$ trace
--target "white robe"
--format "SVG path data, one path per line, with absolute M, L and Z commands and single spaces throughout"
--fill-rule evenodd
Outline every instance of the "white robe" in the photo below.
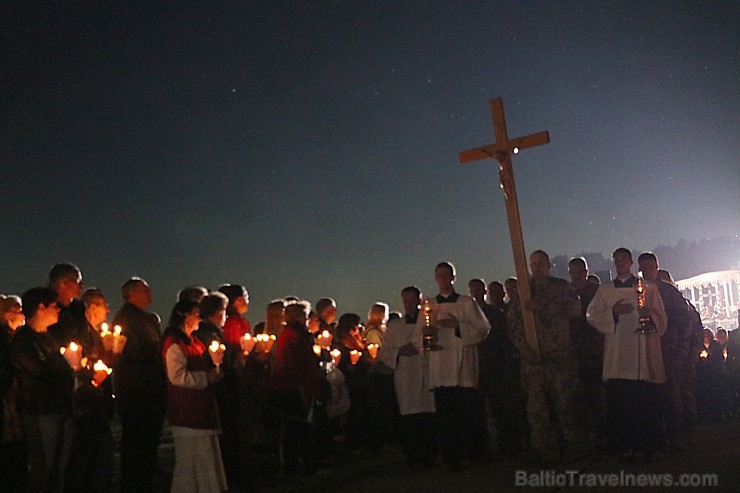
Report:
M 663 303 L 657 288 L 654 284 L 646 282 L 646 291 L 647 305 L 651 311 L 651 317 L 656 327 L 656 333 L 646 335 L 635 333 L 639 325 L 637 307 L 637 292 L 632 288 L 615 288 L 613 283 L 601 284 L 587 309 L 586 316 L 589 324 L 605 335 L 603 375 L 604 380 L 615 379 L 642 380 L 655 383 L 662 383 L 666 380 L 659 337 L 666 332 L 667 320 Z M 630 303 L 636 308 L 632 312 L 620 315 L 615 325 L 612 308 L 620 299 Z
M 460 337 L 456 337 L 454 328 L 438 328 L 438 344 L 442 349 L 438 351 L 429 351 L 425 357 L 429 358 L 430 388 L 447 387 L 467 387 L 478 388 L 478 359 L 477 346 L 486 336 L 490 329 L 489 323 L 477 303 L 470 296 L 460 295 L 455 303 L 436 304 L 435 298 L 429 299 L 439 321 L 445 319 L 452 315 L 458 320 Z M 416 327 L 413 343 L 420 351 L 422 343 L 422 329 L 424 325 L 424 316 L 421 312 Z
M 429 376 L 428 361 L 421 352 L 413 356 L 399 356 L 398 352 L 400 347 L 412 342 L 416 329 L 416 324 L 406 324 L 403 319 L 392 320 L 388 325 L 384 335 L 383 345 L 379 348 L 378 359 L 394 371 L 394 379 L 395 391 L 401 415 L 415 414 L 425 412 L 435 412 L 434 398 L 429 386 Z

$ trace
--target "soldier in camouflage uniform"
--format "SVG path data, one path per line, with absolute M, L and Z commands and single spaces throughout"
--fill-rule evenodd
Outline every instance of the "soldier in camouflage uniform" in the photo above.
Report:
M 511 330 L 512 341 L 521 353 L 522 382 L 527 396 L 527 409 L 530 431 L 530 452 L 534 459 L 549 461 L 573 458 L 577 439 L 576 429 L 574 423 L 572 402 L 575 378 L 570 322 L 581 313 L 579 300 L 572 286 L 564 279 L 554 278 L 549 275 L 551 265 L 548 254 L 538 249 L 530 257 L 530 267 L 532 274 L 531 287 L 532 297 L 525 307 L 512 306 L 507 315 Z M 536 331 L 540 353 L 539 357 L 534 354 L 525 341 L 521 313 L 521 308 L 532 311 L 534 315 Z M 558 424 L 558 437 L 551 436 L 553 414 Z M 560 455 L 554 438 L 564 446 Z
M 590 439 L 600 444 L 604 440 L 605 403 L 605 386 L 603 380 L 604 335 L 587 323 L 586 316 L 586 311 L 600 285 L 587 279 L 588 273 L 588 266 L 586 260 L 582 257 L 577 257 L 569 260 L 568 269 L 571 280 L 571 284 L 579 297 L 581 310 L 578 318 L 572 320 L 572 333 L 573 347 L 576 359 L 578 380 L 574 400 L 576 422 L 579 427 L 588 433 Z
M 681 387 L 688 378 L 689 368 L 687 364 L 688 358 L 688 345 L 691 332 L 691 321 L 689 312 L 684 298 L 675 286 L 658 278 L 659 265 L 657 257 L 651 252 L 646 252 L 637 257 L 640 270 L 647 281 L 656 283 L 662 299 L 667 317 L 667 325 L 666 332 L 661 338 L 661 345 L 666 377 L 666 381 L 663 385 L 663 407 L 662 411 L 666 435 L 667 445 L 670 449 L 680 450 L 684 449 L 686 427 L 684 423 L 685 407 L 689 408 L 691 403 L 684 403 L 682 396 Z

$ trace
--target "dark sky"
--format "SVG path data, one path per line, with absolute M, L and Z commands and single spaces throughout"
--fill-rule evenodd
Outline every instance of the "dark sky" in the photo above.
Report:
M 261 319 L 267 301 L 291 293 L 314 301 L 323 296 L 336 297 L 340 311 L 366 312 L 372 302 L 383 299 L 399 309 L 398 291 L 411 283 L 432 291 L 434 264 L 445 259 L 456 263 L 461 293 L 471 277 L 502 280 L 515 272 L 495 161 L 459 166 L 457 152 L 493 142 L 488 100 L 503 97 L 510 137 L 549 130 L 551 144 L 523 151 L 514 160 L 526 247 L 566 255 L 611 251 L 618 246 L 647 250 L 660 244 L 740 234 L 740 3 L 733 1 L 244 2 L 214 2 L 74 2 L 71 7 L 17 1 L 3 8 L 1 22 L 0 209 L 2 218 L 0 292 L 18 292 L 44 281 L 52 263 L 71 260 L 82 268 L 86 283 L 104 288 L 117 308 L 117 288 L 130 274 L 145 277 L 155 290 L 156 308 L 166 317 L 178 288 L 195 283 L 215 287 L 224 282 L 244 283 L 251 290 L 253 323 Z

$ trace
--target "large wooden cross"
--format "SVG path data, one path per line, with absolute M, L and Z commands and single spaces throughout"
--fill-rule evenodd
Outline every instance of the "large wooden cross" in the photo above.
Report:
M 510 140 L 507 134 L 502 99 L 498 98 L 490 101 L 491 110 L 494 127 L 494 144 L 468 150 L 459 153 L 459 160 L 461 164 L 488 158 L 496 159 L 499 163 L 500 172 L 499 177 L 505 200 L 516 273 L 518 280 L 517 285 L 522 308 L 527 304 L 530 298 L 529 277 L 526 252 L 524 246 L 518 203 L 511 160 L 511 155 L 518 153 L 520 149 L 527 148 L 549 143 L 549 135 L 546 131 Z M 539 357 L 539 347 L 536 334 L 534 318 L 532 311 L 522 309 L 525 336 L 528 346 Z

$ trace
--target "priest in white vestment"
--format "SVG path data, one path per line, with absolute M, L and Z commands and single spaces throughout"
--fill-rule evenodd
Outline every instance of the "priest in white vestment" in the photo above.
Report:
M 439 289 L 439 294 L 429 301 L 432 308 L 430 331 L 434 338 L 434 350 L 427 351 L 424 357 L 429 359 L 429 384 L 434 393 L 443 458 L 453 470 L 460 469 L 462 460 L 469 459 L 473 461 L 479 459 L 482 453 L 486 435 L 485 412 L 478 391 L 478 367 L 477 346 L 486 336 L 491 328 L 488 321 L 475 301 L 468 296 L 460 295 L 454 291 L 455 269 L 450 262 L 442 262 L 435 268 L 435 281 Z M 413 343 L 423 352 L 424 317 L 419 316 Z
M 421 292 L 414 285 L 403 289 L 401 295 L 405 313 L 404 317 L 389 322 L 385 332 L 383 344 L 379 350 L 378 359 L 394 371 L 394 387 L 401 417 L 399 424 L 398 433 L 406 461 L 411 465 L 432 466 L 437 453 L 434 396 L 429 386 L 429 362 L 422 352 L 417 349 L 414 341 L 421 300 Z
M 631 251 L 620 247 L 612 254 L 618 277 L 613 282 L 601 284 L 586 311 L 588 323 L 605 335 L 603 377 L 607 386 L 607 450 L 614 454 L 621 454 L 631 460 L 647 462 L 653 461 L 659 437 L 656 432 L 660 427 L 660 418 L 658 414 L 660 389 L 659 385 L 666 381 L 660 342 L 660 337 L 666 332 L 667 320 L 662 300 L 656 286 L 652 283 L 640 280 L 644 290 L 646 305 L 643 309 L 638 306 L 637 279 L 631 274 L 632 260 Z M 649 318 L 652 329 L 648 331 L 639 330 L 641 317 Z

